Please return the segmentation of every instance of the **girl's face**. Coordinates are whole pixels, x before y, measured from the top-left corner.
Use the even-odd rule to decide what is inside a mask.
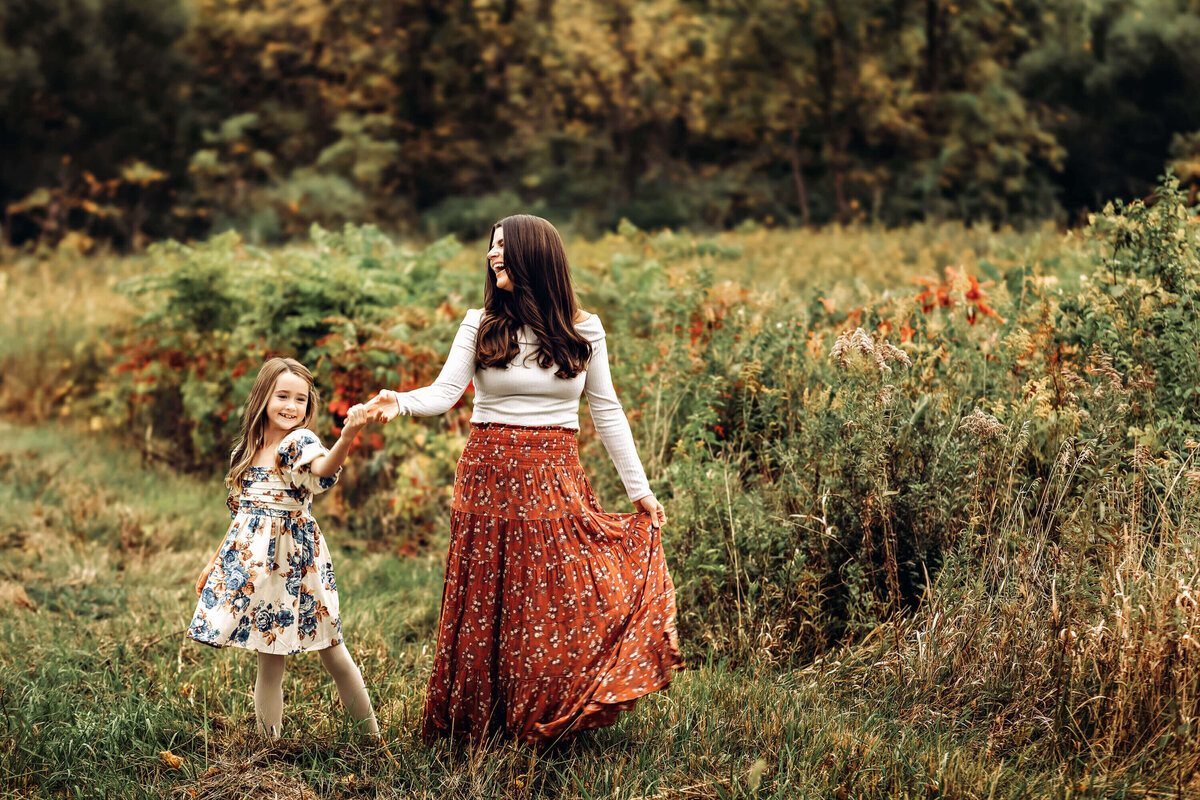
[[[296,428],[305,417],[309,402],[309,387],[306,381],[298,375],[286,371],[278,377],[267,404],[266,413],[269,430],[278,433],[286,433]]]
[[[514,287],[504,264],[504,249],[503,230],[502,226],[497,226],[493,233],[491,247],[487,255],[488,266],[496,275],[497,288],[511,292]]]

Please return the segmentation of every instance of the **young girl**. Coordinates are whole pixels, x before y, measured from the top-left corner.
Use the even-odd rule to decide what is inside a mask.
[[[334,486],[354,437],[373,417],[361,404],[350,409],[340,439],[327,451],[312,430],[320,402],[310,371],[293,359],[271,358],[261,368],[244,409],[240,438],[234,449],[227,479],[232,522],[221,545],[194,587],[200,599],[187,633],[190,638],[209,645],[242,647],[258,652],[258,672],[253,699],[259,730],[271,739],[280,736],[284,655],[315,650],[336,683],[342,703],[365,734],[378,737],[378,727],[362,676],[343,643],[336,581],[327,545],[311,512],[312,496]]]

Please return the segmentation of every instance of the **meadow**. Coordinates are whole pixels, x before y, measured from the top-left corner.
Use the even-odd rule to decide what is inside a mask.
[[[582,305],[600,314],[610,335],[614,375],[650,478],[671,519],[663,539],[679,596],[681,637],[690,668],[616,725],[541,754],[500,742],[477,748],[420,744],[417,732],[440,598],[449,480],[465,438],[469,404],[437,420],[404,420],[365,433],[337,491],[314,508],[335,551],[348,642],[372,689],[389,753],[356,740],[315,657],[289,660],[283,740],[269,746],[253,734],[253,659],[184,641],[195,576],[225,527],[220,461],[259,357],[284,351],[312,365],[329,404],[319,432],[332,437],[340,411],[380,386],[408,388],[433,378],[464,309],[481,304],[480,246],[452,241],[400,244],[368,227],[314,232],[309,241],[261,251],[228,234],[197,245],[156,245],[143,255],[8,254],[3,271],[3,482],[0,486],[0,707],[0,778],[7,793],[35,797],[963,798],[1190,797],[1200,795],[1200,444],[1200,225],[1169,181],[1155,204],[1106,209],[1086,231],[998,230],[951,225],[787,231],[752,228],[711,236],[623,227],[601,239],[568,242]],[[617,477],[582,411],[584,465],[606,507],[625,508]]]

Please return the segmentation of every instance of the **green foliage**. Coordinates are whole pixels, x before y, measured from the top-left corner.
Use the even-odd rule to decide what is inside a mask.
[[[351,404],[368,399],[379,388],[427,383],[436,373],[441,353],[430,347],[429,327],[439,339],[462,314],[443,301],[459,289],[458,281],[442,272],[439,264],[458,250],[454,240],[441,241],[417,253],[398,247],[373,228],[348,226],[339,234],[313,226],[311,247],[268,252],[245,246],[232,231],[200,245],[163,244],[152,247],[151,256],[159,265],[158,273],[128,281],[122,288],[146,310],[128,327],[110,333],[120,352],[100,393],[106,415],[115,423],[143,433],[147,449],[183,469],[222,470],[238,426],[241,410],[262,360],[273,355],[293,356],[312,369],[329,412],[320,416],[320,432],[328,437]],[[376,466],[347,479],[349,496],[358,498],[390,477]],[[384,447],[377,433],[360,444],[367,453]]]
[[[145,464],[100,435],[62,436],[62,426],[6,427],[9,450],[0,460],[13,477],[0,485],[0,536],[7,546],[0,587],[28,598],[0,615],[0,736],[0,788],[11,794],[146,797],[183,794],[205,798],[273,792],[460,798],[598,797],[631,791],[647,797],[704,781],[718,795],[786,797],[847,795],[876,800],[919,794],[1039,798],[1187,794],[1197,763],[1195,716],[1196,557],[1192,547],[1200,497],[1195,490],[1173,494],[1154,526],[1167,547],[1144,559],[1141,539],[1106,543],[1102,502],[1125,519],[1136,495],[1082,473],[1062,472],[1048,488],[1058,496],[1065,481],[1091,483],[1091,499],[1064,534],[1050,523],[1066,509],[1048,503],[1036,518],[998,525],[992,548],[973,555],[971,539],[955,552],[918,611],[802,669],[775,669],[765,660],[739,665],[706,656],[704,639],[684,638],[690,666],[667,691],[645,697],[612,728],[587,733],[565,749],[546,752],[496,745],[468,749],[420,742],[418,726],[433,649],[441,582],[436,556],[399,559],[391,552],[372,553],[334,524],[324,525],[338,572],[344,629],[374,701],[391,754],[385,756],[355,736],[316,657],[288,658],[284,737],[267,746],[253,734],[254,656],[179,642],[180,614],[192,601],[181,593],[210,554],[224,513],[210,501],[220,484]],[[92,538],[61,523],[96,519],[109,533]],[[1178,461],[1145,469],[1146,486],[1187,465]],[[149,532],[139,538],[119,535],[132,521]]]
[[[1117,370],[1131,379],[1128,388],[1136,393],[1131,401],[1139,407],[1135,419],[1145,427],[1128,431],[1131,440],[1177,447],[1183,436],[1200,437],[1200,238],[1194,208],[1190,208],[1175,176],[1165,176],[1152,202],[1112,203],[1092,219],[1092,231],[1110,250],[1088,291],[1063,303],[1061,323],[1067,342],[1087,353],[1094,347],[1111,356]]]
[[[422,214],[425,232],[434,237],[453,235],[465,240],[481,239],[488,236],[493,225],[500,220],[515,213],[526,213],[545,216],[548,212],[543,203],[527,203],[516,193],[510,190],[505,190],[480,196],[448,197]]]

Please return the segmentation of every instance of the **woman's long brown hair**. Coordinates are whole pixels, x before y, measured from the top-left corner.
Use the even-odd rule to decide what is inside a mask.
[[[265,441],[265,431],[267,427],[266,413],[267,405],[279,376],[286,373],[296,374],[308,384],[309,397],[305,413],[296,428],[313,428],[320,400],[311,372],[295,359],[275,357],[265,361],[257,376],[243,410],[240,428],[240,434],[231,454],[231,466],[224,482],[232,494],[240,493],[242,480]]]
[[[564,246],[556,229],[547,220],[531,215],[512,215],[493,225],[489,241],[489,251],[498,227],[503,228],[505,269],[512,284],[511,292],[497,288],[495,275],[489,264],[486,273],[484,312],[476,345],[477,368],[505,367],[520,353],[516,335],[522,326],[528,326],[538,338],[537,365],[543,369],[557,364],[556,377],[571,379],[585,369],[591,355],[591,345],[573,326],[579,307],[573,290]]]

